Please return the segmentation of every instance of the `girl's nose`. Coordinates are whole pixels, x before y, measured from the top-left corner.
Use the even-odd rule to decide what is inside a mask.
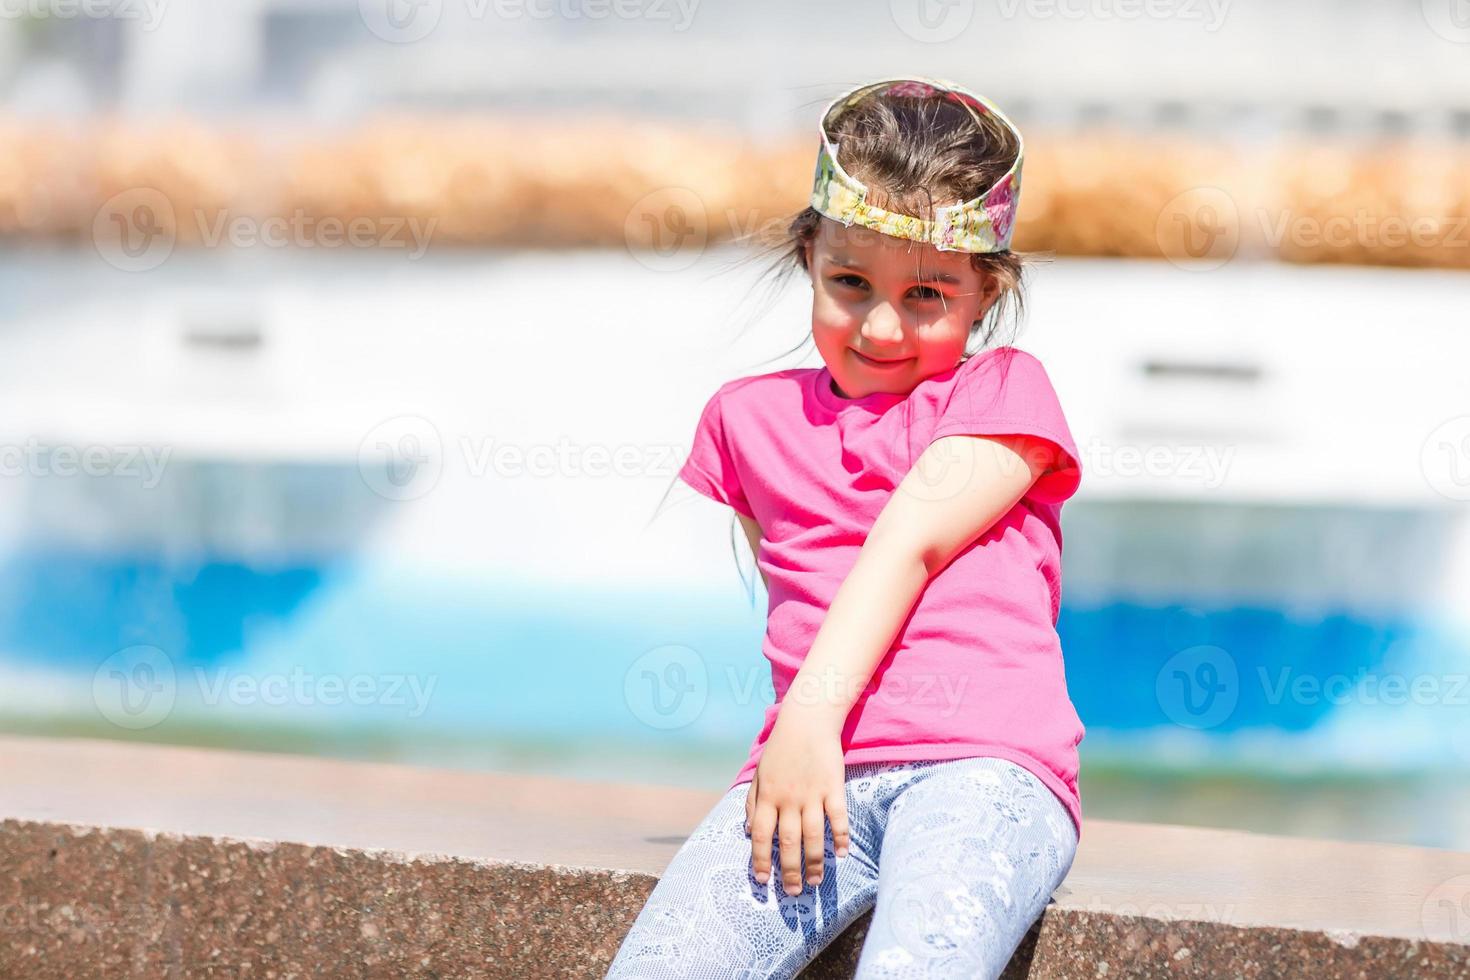
[[[862,327],[863,336],[872,344],[876,346],[901,343],[903,338],[902,319],[891,304],[884,302],[873,304],[869,310]]]

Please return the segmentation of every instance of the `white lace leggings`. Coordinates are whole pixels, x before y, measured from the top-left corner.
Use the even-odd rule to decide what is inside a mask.
[[[744,813],[750,782],[731,787],[680,847],[627,934],[606,977],[627,980],[793,977],[867,909],[875,909],[855,974],[859,978],[997,977],[1070,869],[1078,842],[1075,827],[1060,799],[1031,773],[1003,758],[976,757],[957,760],[847,765],[846,794],[851,840],[848,856],[838,860],[827,825],[823,881],[793,897],[784,892],[776,840],[769,883],[761,885],[754,877]]]

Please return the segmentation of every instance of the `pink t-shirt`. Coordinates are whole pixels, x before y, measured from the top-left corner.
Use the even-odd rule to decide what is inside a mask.
[[[1060,641],[1055,628],[1060,606],[1061,503],[1075,492],[1082,476],[1077,451],[1053,387],[1039,359],[1015,347],[1002,347],[979,353],[917,385],[908,395],[881,393],[847,400],[833,392],[827,367],[792,369],[731,380],[718,388],[702,412],[688,458],[678,475],[689,486],[755,520],[764,532],[757,562],[768,578],[769,604],[763,652],[771,665],[776,702],[766,709],[764,724],[731,788],[752,778],[782,701],[881,508],[930,442],[951,434],[1029,434],[1049,440],[1066,455],[1059,467],[1042,476],[1023,499],[930,580],[849,715],[842,732],[845,764],[999,756],[1025,767],[1055,792],[1081,830],[1077,747],[1085,731],[1067,692]]]

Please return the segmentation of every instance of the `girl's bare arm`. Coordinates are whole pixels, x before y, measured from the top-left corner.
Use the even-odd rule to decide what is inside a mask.
[[[839,735],[850,710],[911,611],[927,582],[1014,506],[1055,460],[1051,444],[1028,436],[953,436],[942,437],[927,448],[881,510],[852,569],[842,584],[783,703],[782,714],[791,709]]]
[[[763,533],[757,522],[742,514],[737,513],[748,540],[753,558],[758,560],[760,543],[763,537]],[[768,578],[757,562],[757,569],[760,573],[763,583],[769,588]]]

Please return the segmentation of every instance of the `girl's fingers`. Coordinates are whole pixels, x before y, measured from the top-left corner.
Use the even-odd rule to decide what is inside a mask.
[[[817,801],[805,807],[802,813],[802,842],[804,854],[805,878],[807,884],[813,886],[820,885],[823,876],[825,853],[824,841],[825,817],[822,805]]]
[[[779,812],[777,833],[779,844],[779,860],[782,872],[782,882],[787,894],[794,896],[802,892],[801,854],[802,836],[802,809],[793,802]]]
[[[774,808],[768,805],[757,805],[751,822],[752,869],[757,881],[764,884],[770,880],[772,857],[772,841],[776,823],[776,813]]]
[[[745,831],[748,836],[751,832],[752,824],[756,799],[755,784],[754,776],[749,784],[745,806]]]
[[[850,841],[848,818],[845,796],[845,785],[841,785],[826,799],[826,812],[831,826],[835,852],[838,857],[845,857],[849,851]]]

